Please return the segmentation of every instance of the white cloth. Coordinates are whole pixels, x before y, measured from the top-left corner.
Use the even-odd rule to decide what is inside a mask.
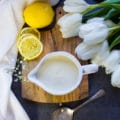
[[[19,102],[18,101],[15,96],[11,90],[12,76],[12,71],[10,71],[14,68],[16,61],[17,51],[15,41],[16,43],[16,37],[18,33],[18,32],[22,27],[24,23],[22,15],[22,12],[26,4],[26,1],[22,0],[1,0],[0,3],[0,120],[29,120],[29,118]]]
[[[24,23],[23,16],[22,17],[23,10],[26,4],[27,4],[25,0],[1,0],[0,3],[0,120],[29,120],[29,118],[24,110],[20,104],[11,90],[12,76],[11,68],[12,69],[13,69],[15,65],[16,61],[17,51],[15,41],[16,43],[16,37],[18,33],[18,32],[22,27]]]
[[[0,0],[0,120],[30,120],[30,119],[15,96],[14,94],[11,90],[12,76],[12,71],[11,71],[15,66],[17,54],[16,43],[16,38],[19,31],[22,27],[24,23],[23,14],[23,10],[25,6],[37,0]],[[48,1],[51,3],[53,0],[47,0],[48,3]],[[55,1],[59,1],[57,0],[55,0]]]

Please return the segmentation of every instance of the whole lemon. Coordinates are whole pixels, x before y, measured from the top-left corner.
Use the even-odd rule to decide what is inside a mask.
[[[51,24],[53,20],[55,13],[54,15],[54,10],[52,8],[48,3],[42,2],[35,2],[27,6],[24,10],[24,19],[26,23],[30,26],[34,28],[43,28]]]

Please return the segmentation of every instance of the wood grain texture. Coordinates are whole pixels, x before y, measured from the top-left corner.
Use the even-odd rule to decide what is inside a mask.
[[[67,51],[73,54],[74,56],[74,50],[77,45],[81,42],[80,38],[76,37],[67,39],[63,39],[61,34],[59,30],[59,26],[57,24],[50,30],[41,32],[41,41],[43,42],[44,48],[43,52],[38,59],[35,60],[30,62],[22,63],[25,64],[27,66],[24,70],[23,68],[23,74],[22,91],[22,97],[33,101],[45,103],[61,103],[66,102],[77,101],[82,99],[88,96],[88,76],[84,76],[82,81],[80,85],[77,89],[70,93],[66,95],[60,96],[54,96],[49,94],[43,90],[43,89],[32,83],[27,79],[27,75],[38,63],[43,56],[50,52],[55,51]],[[56,11],[56,21],[62,16],[64,15],[62,8],[57,8]],[[84,61],[80,61],[80,63],[83,65],[88,63]]]

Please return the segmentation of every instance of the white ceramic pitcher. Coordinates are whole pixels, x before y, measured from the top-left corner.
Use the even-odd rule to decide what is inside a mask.
[[[91,64],[82,66],[75,56],[74,56],[70,53],[63,51],[59,51],[57,52],[53,52],[49,53],[42,58],[38,64],[28,75],[28,79],[32,82],[39,86],[49,93],[53,95],[64,95],[69,93],[76,89],[80,84],[82,80],[83,76],[83,75],[88,74],[94,73],[98,71],[98,66],[95,64]]]

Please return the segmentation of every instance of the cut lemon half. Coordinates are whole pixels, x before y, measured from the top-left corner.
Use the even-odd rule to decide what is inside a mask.
[[[36,58],[40,55],[43,50],[43,45],[41,41],[34,36],[28,36],[23,38],[22,39],[20,43],[19,41],[18,49],[20,53],[24,58],[24,60],[32,60]]]

